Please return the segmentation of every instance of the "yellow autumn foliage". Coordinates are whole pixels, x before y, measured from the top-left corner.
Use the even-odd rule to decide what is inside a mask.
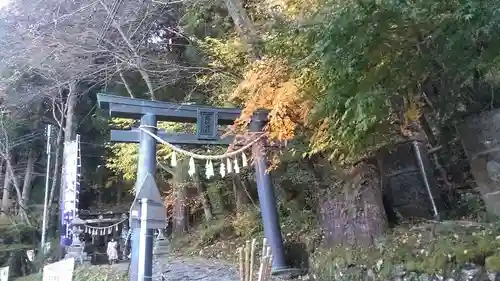
[[[271,139],[283,141],[293,139],[298,126],[305,123],[310,107],[298,85],[298,81],[292,77],[292,69],[285,60],[274,58],[265,58],[257,61],[253,63],[245,74],[243,79],[235,89],[232,94],[231,98],[235,101],[241,102],[244,106],[242,114],[235,124],[241,128],[245,128],[254,112],[260,109],[264,109],[269,110],[269,121],[266,129],[269,133]]]

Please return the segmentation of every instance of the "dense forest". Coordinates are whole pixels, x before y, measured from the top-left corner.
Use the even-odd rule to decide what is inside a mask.
[[[318,280],[361,280],[341,277],[344,266],[353,277],[372,266],[383,276],[392,272],[394,264],[404,264],[407,271],[441,274],[469,262],[493,272],[500,271],[496,217],[500,214],[499,199],[495,198],[499,168],[495,148],[500,137],[496,130],[500,61],[500,2],[488,0],[403,1],[389,0],[221,0],[138,0],[12,0],[0,9],[0,172],[2,179],[0,262],[16,265],[13,275],[20,276],[34,272],[39,264],[27,261],[23,250],[39,247],[45,175],[49,171],[49,237],[56,239],[64,143],[81,135],[82,163],[80,209],[111,208],[131,204],[137,171],[138,145],[109,142],[109,129],[138,126],[135,120],[108,117],[106,111],[98,108],[96,93],[106,93],[138,99],[241,108],[243,114],[223,133],[245,136],[249,118],[259,109],[269,110],[269,121],[264,131],[269,141],[287,144],[266,149],[290,264],[310,269]],[[187,172],[189,159],[180,158],[177,166],[170,166],[171,148],[158,144],[157,182],[172,220],[172,244],[191,253],[232,260],[237,243],[263,235],[253,169],[207,180],[200,169],[192,178]],[[207,154],[225,153],[232,147],[184,146],[186,150]],[[160,121],[160,128],[173,132],[192,132],[194,126]],[[50,141],[53,163],[46,167],[46,124],[54,127]],[[426,174],[406,174],[402,177],[393,176],[420,161]],[[430,250],[424,255],[411,247]],[[218,245],[233,241],[219,250]]]

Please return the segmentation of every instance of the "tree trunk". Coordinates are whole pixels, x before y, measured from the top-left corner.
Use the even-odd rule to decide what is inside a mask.
[[[60,181],[59,193],[59,197],[63,195],[65,186],[66,185],[64,177],[65,169],[65,163],[64,158],[67,153],[67,149],[66,143],[75,140],[76,136],[75,115],[75,109],[77,101],[77,86],[75,81],[69,85],[69,91],[67,99],[65,104],[64,117],[65,122],[63,132],[64,130],[64,138],[63,151],[62,155],[56,154],[56,164],[58,165],[60,160],[58,161],[57,159],[62,156],[63,159],[62,164],[62,171]],[[59,172],[57,175],[58,177],[54,177],[53,186],[59,177]],[[57,173],[60,166],[55,166],[56,171]],[[58,213],[55,213],[56,219]],[[60,140],[58,140],[58,144],[60,144]],[[55,194],[51,191],[52,195]]]
[[[224,2],[229,13],[235,25],[236,29],[240,36],[246,43],[248,47],[250,54],[254,60],[258,59],[260,56],[256,47],[257,39],[257,32],[255,28],[254,24],[248,15],[241,0],[225,0]]]
[[[32,182],[34,177],[33,173],[34,165],[36,161],[37,156],[35,148],[31,145],[29,150],[27,163],[24,178],[22,190],[22,196],[20,202],[20,207],[25,210],[27,209],[29,200],[30,200],[32,188]],[[37,131],[39,127],[41,118],[37,118],[33,125],[31,129],[34,131]],[[42,109],[43,103],[39,103],[37,106],[36,115],[40,117],[40,114]]]
[[[72,83],[70,86],[68,97],[66,103],[65,125],[64,132],[64,138],[65,142],[73,141],[76,137],[75,114],[75,109],[77,101],[77,94],[76,83]]]
[[[10,181],[13,183],[14,189],[16,193],[16,201],[18,205],[19,208],[22,197],[21,188],[19,180],[16,175],[14,171],[14,167],[12,165],[12,160],[8,155],[6,160],[5,160],[7,172],[9,175]],[[29,221],[27,215],[26,210],[21,208],[19,211],[19,214],[24,221],[28,223],[29,223]]]
[[[98,208],[101,209],[103,205],[103,191],[101,186],[97,185],[96,188],[97,194],[97,198],[96,203]]]
[[[127,35],[124,31],[121,26],[114,18],[114,12],[102,1],[100,3],[104,8],[108,14],[108,15],[112,20],[112,25],[118,32],[132,53],[135,61],[135,65],[139,73],[146,84],[151,100],[157,100],[154,92],[154,87],[150,77],[148,73],[143,66],[142,58],[139,54]],[[134,98],[133,95],[128,87],[126,81],[121,73],[120,73],[122,80],[127,88],[130,95]]]
[[[237,174],[232,174],[232,179],[233,193],[235,197],[236,211],[239,212],[243,210],[244,206],[248,203],[247,196],[244,185],[243,185],[241,177]]]
[[[337,186],[330,186],[328,195],[319,200],[320,216],[320,224],[324,232],[326,240],[330,245],[359,246],[366,246],[373,245],[376,239],[384,233],[388,227],[387,217],[383,203],[383,195],[380,180],[380,174],[375,163],[361,162],[354,167],[341,185]]]
[[[122,191],[121,184],[118,184],[116,188],[117,188],[116,205],[121,205],[122,201]]]
[[[187,222],[186,205],[185,207],[186,201],[186,188],[185,184],[181,183],[175,183],[175,189],[176,197],[175,195],[174,218],[174,233],[177,235],[183,235],[187,230]]]
[[[6,167],[4,174],[4,180],[2,196],[2,207],[1,205],[2,216],[4,216],[8,214],[10,206],[11,206],[10,193],[10,175],[7,170],[7,168]]]
[[[227,213],[231,212],[231,207],[226,198],[226,192],[225,185],[223,185],[217,187],[217,201],[219,202],[219,206],[220,212],[224,214]]]
[[[50,167],[47,167],[47,169],[53,169],[52,178],[52,183],[50,189],[49,196],[47,204],[48,215],[47,219],[48,223],[47,228],[48,230],[51,225],[53,230],[57,230],[59,225],[57,208],[58,204],[55,198],[60,195],[57,194],[60,189],[56,188],[61,184],[61,156],[63,149],[63,144],[62,146],[63,138],[63,129],[64,128],[60,127],[56,137],[55,153],[54,160],[54,165]],[[55,202],[55,207],[54,204],[54,200]]]
[[[64,180],[65,166],[66,165],[64,159],[67,153],[67,149],[66,143],[67,143],[76,139],[75,113],[75,109],[77,101],[77,94],[76,83],[72,83],[70,86],[65,108],[65,114],[64,135],[63,158],[63,166],[62,170],[63,172],[61,182],[61,189],[59,195],[63,194],[63,189],[65,184]]]
[[[63,150],[62,146],[63,136],[63,128],[59,128],[59,130],[56,138],[55,155],[54,159],[55,159],[53,168],[52,181],[51,187],[50,189],[49,198],[47,204],[47,210],[51,210],[52,204],[54,200],[55,195],[57,186],[60,181],[61,167],[61,151]],[[51,169],[51,167],[47,167],[47,169]]]
[[[213,214],[211,202],[207,192],[206,193],[206,188],[201,178],[197,171],[195,181],[196,187],[201,198],[205,219],[207,222],[213,219]]]
[[[175,172],[173,176],[173,186],[175,194],[175,198],[173,214],[174,218],[173,228],[175,235],[181,236],[185,234],[187,230],[187,210],[186,206],[187,188],[187,182],[184,167],[188,165],[186,160],[183,160],[178,163],[176,167],[174,168]]]
[[[20,202],[20,207],[25,210],[27,209],[28,203],[30,199],[32,187],[31,185],[33,177],[33,170],[36,156],[33,148],[30,148],[28,155],[28,160],[24,177],[22,192],[22,198]]]

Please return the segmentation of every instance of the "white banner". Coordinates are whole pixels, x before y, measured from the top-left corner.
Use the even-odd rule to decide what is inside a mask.
[[[72,281],[75,261],[74,258],[69,258],[58,262],[47,265],[43,268],[43,281]]]
[[[9,268],[8,266],[6,267],[0,267],[0,281],[8,281],[9,277]]]
[[[78,141],[65,142],[63,170],[63,190],[61,206],[61,242],[65,245],[70,245],[72,236],[71,222],[75,218],[77,210],[78,194],[78,146]]]

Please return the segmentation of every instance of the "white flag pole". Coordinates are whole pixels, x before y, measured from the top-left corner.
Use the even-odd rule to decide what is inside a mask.
[[[47,221],[47,212],[49,192],[50,176],[51,149],[51,145],[50,141],[52,125],[51,127],[50,123],[47,127],[47,142],[46,147],[47,161],[46,170],[45,189],[44,200],[43,213],[42,226],[41,249],[41,253],[45,254],[45,249]]]

